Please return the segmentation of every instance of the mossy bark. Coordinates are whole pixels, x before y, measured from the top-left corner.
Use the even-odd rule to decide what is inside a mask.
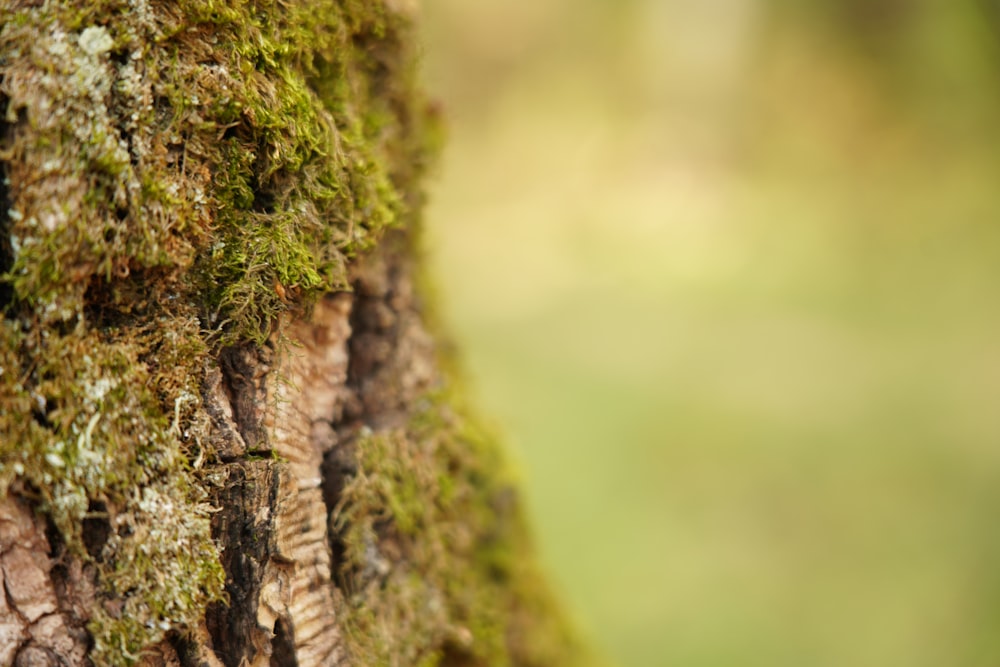
[[[414,8],[402,0],[102,0],[95,2],[8,0],[0,5],[0,273],[0,577],[0,665],[576,665],[584,661],[535,570],[517,501],[495,443],[467,417],[421,296],[415,252],[423,173],[437,136],[435,115],[415,84]]]

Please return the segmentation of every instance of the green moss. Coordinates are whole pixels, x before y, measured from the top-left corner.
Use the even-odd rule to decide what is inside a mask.
[[[24,327],[25,321],[1,323],[0,402],[5,408],[0,424],[2,434],[0,480],[4,492],[12,486],[37,498],[72,551],[95,562],[107,603],[96,606],[90,623],[95,641],[92,657],[96,664],[121,664],[135,659],[140,649],[171,628],[197,623],[206,604],[222,596],[223,573],[208,529],[209,508],[184,457],[178,431],[184,417],[201,402],[192,381],[200,358],[165,338],[119,331],[83,331],[81,326],[63,335]],[[97,519],[109,527],[105,542],[87,542],[82,534],[85,519]],[[168,420],[161,407],[163,396],[176,396],[175,421]],[[33,359],[33,366],[16,375],[26,359]],[[183,344],[186,331],[175,329],[177,340]]]
[[[399,194],[410,184],[391,180],[392,164],[405,162],[410,156],[390,154],[389,137],[411,122],[414,91],[405,89],[394,117],[379,128],[367,128],[363,120],[375,100],[367,80],[373,55],[360,46],[371,35],[389,51],[396,51],[407,23],[396,15],[390,27],[387,10],[378,3],[349,4],[330,1],[309,3],[258,2],[251,5],[189,1],[182,4],[187,24],[226,45],[215,52],[221,61],[210,76],[199,77],[197,99],[215,100],[201,119],[214,130],[205,147],[225,169],[216,180],[215,194],[219,201],[218,236],[209,260],[198,265],[199,279],[209,297],[213,317],[228,326],[227,338],[265,340],[277,315],[289,307],[288,298],[307,305],[320,292],[347,288],[345,260],[372,246],[380,231],[398,221],[404,209]],[[189,91],[181,80],[172,89]],[[191,79],[190,73],[179,72],[178,78]],[[217,133],[223,127],[221,146]]]
[[[454,411],[455,394],[430,395],[406,429],[362,434],[355,443],[357,474],[345,488],[333,519],[343,551],[344,626],[350,652],[361,665],[483,665],[552,666],[585,664],[589,658],[576,641],[550,595],[534,560],[517,497],[493,439],[473,426],[473,422]]]
[[[382,230],[410,216],[427,147],[419,138],[426,113],[407,62],[413,58],[410,19],[376,1],[112,0],[83,3],[61,0],[24,8],[0,7],[0,153],[5,211],[0,211],[0,299],[0,492],[35,497],[74,554],[91,562],[98,572],[99,600],[90,624],[95,664],[132,664],[142,648],[201,619],[206,604],[222,597],[223,575],[210,533],[200,466],[212,462],[211,423],[201,402],[205,369],[225,344],[266,340],[282,312],[306,310],[319,293],[348,288],[345,269],[350,258],[375,244]],[[110,528],[103,544],[86,539],[85,520],[102,522]]]

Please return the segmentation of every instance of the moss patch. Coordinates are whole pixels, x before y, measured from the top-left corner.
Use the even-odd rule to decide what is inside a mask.
[[[513,665],[531,667],[588,664],[590,657],[573,636],[555,604],[533,558],[522,512],[494,440],[453,409],[459,398],[449,393],[426,397],[406,428],[362,433],[354,444],[357,472],[344,489],[333,515],[334,534],[343,546],[342,582],[344,626],[350,652],[360,665]]]

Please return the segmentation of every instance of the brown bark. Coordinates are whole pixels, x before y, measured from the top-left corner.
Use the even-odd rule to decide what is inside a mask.
[[[227,350],[221,368],[228,391],[219,412],[233,415],[231,428],[258,451],[273,451],[279,460],[237,460],[224,464],[214,505],[223,509],[213,517],[213,535],[223,543],[229,603],[212,605],[207,614],[208,636],[204,638],[227,667],[278,665],[334,665],[346,661],[337,624],[335,542],[330,530],[330,518],[338,501],[352,441],[361,428],[374,432],[405,422],[417,397],[438,381],[433,344],[422,325],[412,289],[408,257],[383,251],[362,261],[354,269],[354,291],[324,296],[307,320],[292,321],[283,330],[278,350]]]

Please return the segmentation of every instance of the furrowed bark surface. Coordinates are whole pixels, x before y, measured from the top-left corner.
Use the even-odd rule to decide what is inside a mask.
[[[403,1],[103,0],[96,2],[0,1],[0,309],[0,665],[239,667],[337,665],[582,665],[587,659],[566,629],[535,567],[517,501],[495,442],[468,418],[420,295],[415,242],[421,199],[420,180],[435,141],[435,115],[415,84],[414,7]]]

